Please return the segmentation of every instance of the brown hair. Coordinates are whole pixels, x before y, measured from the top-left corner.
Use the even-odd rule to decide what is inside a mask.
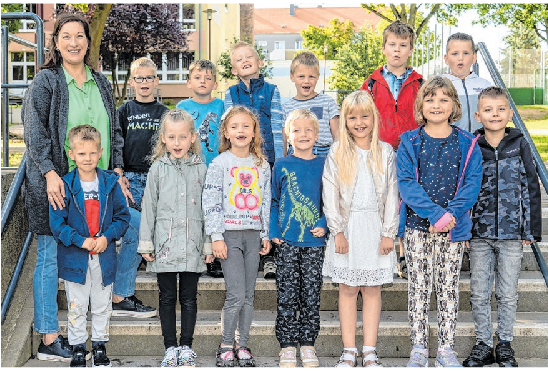
[[[469,41],[471,44],[471,46],[473,54],[477,54],[476,46],[471,35],[464,33],[458,32],[449,36],[447,40],[446,47],[446,54],[449,50],[450,42],[453,41]]]
[[[398,20],[392,23],[385,28],[383,32],[383,38],[382,47],[384,47],[387,41],[388,35],[392,34],[399,38],[404,39],[410,39],[411,48],[413,48],[416,38],[416,34],[411,26]]]
[[[508,94],[506,92],[503,88],[495,86],[490,86],[490,87],[483,89],[478,96],[478,106],[479,108],[479,103],[482,98],[487,98],[485,97],[494,98],[503,97],[509,102]]]
[[[189,76],[192,76],[192,74],[195,70],[202,71],[202,70],[207,72],[208,70],[212,75],[215,82],[216,80],[216,68],[215,64],[210,61],[211,60],[209,60],[203,59],[192,62],[189,67]]]
[[[316,55],[311,52],[306,51],[296,55],[293,60],[290,67],[290,74],[294,74],[296,69],[299,65],[303,65],[309,67],[315,67],[319,76],[320,70],[319,61]]]
[[[223,116],[220,131],[220,143],[218,151],[219,153],[223,153],[231,148],[231,142],[226,136],[227,132],[227,128],[232,117],[238,114],[244,114],[249,116],[254,124],[254,137],[250,145],[250,152],[257,157],[256,165],[260,166],[266,159],[265,155],[262,152],[263,139],[260,132],[260,124],[255,114],[248,108],[242,105],[235,105],[228,109]]]
[[[462,108],[457,91],[451,81],[445,77],[439,76],[434,76],[426,81],[418,91],[414,106],[414,113],[415,119],[418,125],[426,125],[427,121],[423,114],[423,107],[424,99],[428,97],[434,96],[438,89],[442,89],[443,93],[453,101],[452,112],[448,119],[449,123],[450,124],[461,119],[462,115]]]
[[[90,125],[86,124],[82,124],[74,127],[70,129],[68,133],[69,144],[71,151],[76,143],[76,142],[85,141],[91,141],[96,143],[99,149],[101,146],[101,135],[99,131],[94,127]]]
[[[53,69],[63,64],[63,60],[61,54],[57,47],[59,33],[65,24],[73,22],[78,22],[83,26],[84,32],[88,42],[88,48],[84,57],[84,62],[89,68],[90,62],[89,57],[90,59],[91,36],[88,22],[81,14],[75,13],[66,13],[59,15],[54,25],[54,28],[50,42],[48,47],[49,49],[46,55],[46,62],[38,69]]]

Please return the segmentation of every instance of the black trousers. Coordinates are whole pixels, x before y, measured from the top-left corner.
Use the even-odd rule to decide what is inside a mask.
[[[157,273],[157,279],[159,290],[159,312],[164,343],[166,349],[172,346],[177,347],[176,324],[177,281],[177,276],[179,276],[179,300],[181,308],[181,324],[180,345],[192,347],[193,336],[196,322],[197,312],[197,286],[200,273],[190,272],[167,272],[163,273]]]

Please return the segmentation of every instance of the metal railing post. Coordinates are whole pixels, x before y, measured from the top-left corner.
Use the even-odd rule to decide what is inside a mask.
[[[9,89],[2,84],[2,127],[3,143],[2,166],[6,167],[9,166]],[[8,82],[8,38],[9,30],[8,26],[2,26],[2,82]]]

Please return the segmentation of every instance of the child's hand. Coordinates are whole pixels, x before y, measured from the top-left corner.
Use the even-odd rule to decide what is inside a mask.
[[[325,231],[324,229],[320,227],[317,227],[309,231],[313,234],[314,237],[323,237],[325,235]]]
[[[278,245],[282,244],[284,241],[278,238],[274,238],[273,237],[272,242]]]
[[[224,260],[227,259],[227,248],[226,243],[222,240],[219,240],[212,242],[212,249],[214,257],[219,258]]]
[[[264,255],[268,254],[271,249],[271,244],[269,240],[263,240],[263,247],[260,251],[259,253],[260,255]]]
[[[106,237],[102,236],[95,240],[96,244],[93,250],[93,252],[97,253],[98,254],[103,252],[106,250],[108,243]]]
[[[83,244],[82,243],[82,248],[88,250],[88,251],[92,251],[95,248],[96,244],[95,240],[92,238],[86,238]]]
[[[335,237],[335,252],[341,254],[347,254],[349,250],[349,245],[347,240],[343,232],[339,232]]]
[[[443,233],[448,232],[454,228],[456,224],[456,220],[453,215],[451,218],[452,220],[446,224],[446,226],[440,230],[438,230],[435,226],[431,224],[429,228],[429,233]]]
[[[155,260],[155,254],[153,253],[145,253],[143,254],[140,255],[148,262],[151,262]]]
[[[213,254],[208,254],[210,255],[204,255],[204,262],[207,263],[211,263],[213,262],[215,258]]]
[[[522,240],[522,244],[525,245],[529,245],[537,241],[534,241]]]
[[[380,245],[380,251],[381,255],[387,255],[392,251],[394,250],[394,243],[393,239],[386,237],[382,237]]]
[[[465,241],[465,249],[469,249],[470,248],[470,244],[469,241]]]

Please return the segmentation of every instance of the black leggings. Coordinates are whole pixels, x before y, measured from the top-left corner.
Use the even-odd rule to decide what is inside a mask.
[[[192,347],[193,336],[196,322],[197,312],[197,286],[200,273],[190,272],[167,272],[163,273],[157,273],[157,278],[159,290],[159,311],[161,323],[162,333],[164,340],[164,345],[166,349],[172,346],[177,347],[176,328],[176,315],[177,285],[177,275],[179,275],[179,300],[181,307],[181,324],[180,345]]]

